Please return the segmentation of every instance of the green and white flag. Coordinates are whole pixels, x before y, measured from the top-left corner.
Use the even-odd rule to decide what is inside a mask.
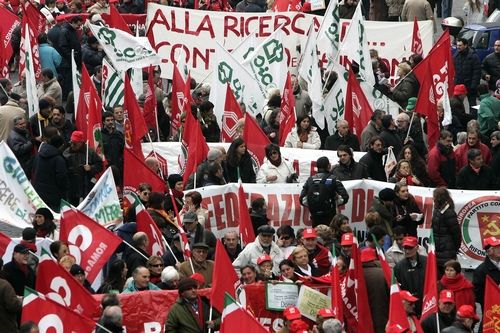
[[[147,67],[150,65],[156,65],[161,63],[161,59],[157,54],[146,37],[135,37],[124,31],[103,26],[100,26],[89,24],[89,27],[93,34],[99,41],[104,51],[117,71],[125,71],[131,68],[140,68]]]
[[[137,99],[144,93],[143,84],[143,78],[142,67],[140,68],[134,66],[131,70],[130,73],[130,83]],[[140,38],[139,35],[139,29],[137,25],[136,26],[136,38]]]
[[[241,308],[237,303],[235,299],[228,293],[226,291],[224,301],[224,308],[222,313],[221,320],[224,320],[227,315],[236,311],[240,310]]]
[[[72,48],[71,54],[71,58],[72,80],[72,84],[73,92],[74,106],[75,120],[78,110],[78,105],[80,92],[81,80],[81,74],[78,72],[76,63],[74,59],[74,51]]]
[[[36,84],[33,59],[33,48],[30,41],[30,36],[29,31],[30,29],[28,24],[26,23],[24,40],[25,60],[26,89],[28,106],[28,113],[29,117],[33,116],[39,112],[39,108],[37,91]],[[41,130],[39,135],[42,135]]]
[[[326,123],[329,133],[335,133],[336,129],[336,124],[339,119],[344,119],[345,95],[347,89],[347,85],[348,73],[344,66],[343,66],[336,61],[332,62],[332,70],[337,73],[338,77],[334,84],[324,98],[324,106],[326,119]]]
[[[317,44],[321,45],[325,47],[325,51],[328,62],[327,68],[329,68],[333,65],[333,61],[337,59],[339,48],[340,24],[340,20],[339,7],[338,0],[331,0],[327,8],[320,27],[317,38]]]
[[[105,108],[112,108],[118,105],[124,105],[124,82],[121,76],[104,57],[102,64],[102,80],[101,91],[103,106]]]

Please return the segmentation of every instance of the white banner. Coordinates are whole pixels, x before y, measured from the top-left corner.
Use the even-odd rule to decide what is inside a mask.
[[[243,39],[251,34],[255,35],[256,44],[261,43],[282,25],[284,34],[283,45],[288,66],[296,73],[299,57],[297,46],[305,46],[307,32],[312,20],[317,33],[321,24],[322,17],[298,12],[259,13],[210,12],[171,7],[157,4],[148,3],[147,26],[152,29],[156,45],[152,45],[163,60],[161,65],[162,77],[172,78],[172,65],[176,63],[177,55],[184,57],[193,77],[198,81],[205,79],[213,68],[214,45],[216,40],[228,50],[235,48]],[[385,22],[365,21],[365,27],[369,47],[378,50],[380,56],[391,70],[391,76],[395,73],[397,65],[404,57],[408,57],[411,53],[411,42],[413,27],[413,22]],[[432,21],[421,21],[419,24],[425,55],[433,45],[433,34]],[[329,45],[323,43],[319,46],[321,53],[320,58],[324,67],[329,62],[325,53]],[[340,34],[342,38],[345,34],[349,21],[341,20]]]
[[[21,166],[5,141],[0,142],[0,158],[1,162],[0,173],[0,221],[21,229],[32,226],[33,218],[37,209],[43,207],[48,207],[36,192],[31,183],[26,176]]]
[[[123,219],[122,213],[114,179],[111,168],[109,167],[100,178],[86,198],[78,205],[77,209],[81,211],[99,223],[103,225],[120,223]]]

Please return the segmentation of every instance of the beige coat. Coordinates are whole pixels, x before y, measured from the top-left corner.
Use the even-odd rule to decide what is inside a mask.
[[[401,17],[402,21],[406,21],[410,22],[414,20],[414,17],[416,17],[418,21],[429,20],[433,20],[433,12],[431,6],[427,0],[406,0],[403,6]]]
[[[39,84],[37,88],[37,92],[38,96],[40,99],[45,97],[48,96],[54,99],[56,103],[56,105],[62,105],[62,89],[59,83],[55,77],[47,82],[43,83],[43,82]]]
[[[5,141],[8,137],[13,127],[13,121],[16,117],[25,115],[25,111],[21,108],[20,108],[18,104],[12,100],[9,100],[6,104],[0,107],[0,141]]]

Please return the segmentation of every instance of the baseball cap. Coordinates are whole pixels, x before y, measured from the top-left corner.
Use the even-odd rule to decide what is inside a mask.
[[[489,237],[484,240],[484,249],[488,249],[491,246],[495,247],[500,245],[500,239],[495,237]]]
[[[71,142],[84,142],[84,133],[81,131],[74,131],[71,135]]]
[[[290,320],[300,319],[302,316],[298,307],[294,306],[288,306],[283,312],[283,317],[287,320],[292,321]]]
[[[354,243],[353,237],[354,239],[353,233],[346,233],[342,235],[341,240],[341,246],[352,246]]]
[[[312,238],[317,238],[317,233],[315,229],[311,228],[308,228],[303,231],[302,239]]]
[[[335,315],[332,309],[328,308],[322,308],[318,310],[317,315],[318,316],[320,316],[324,318],[335,318]]]
[[[479,321],[479,318],[474,309],[471,305],[463,305],[461,306],[460,306],[457,312],[457,315],[462,318],[471,318],[477,321]]]
[[[414,297],[410,292],[405,290],[401,290],[399,293],[401,298],[409,302],[414,302],[418,300],[418,298]]]
[[[403,247],[411,247],[413,248],[417,246],[418,244],[418,239],[416,237],[408,236],[403,239]]]
[[[29,253],[29,250],[25,245],[21,244],[17,244],[14,248],[13,252],[21,253],[24,254]]]
[[[444,303],[450,303],[448,302],[455,303],[454,295],[453,291],[445,289],[441,291],[439,295],[439,300]]]
[[[196,213],[192,212],[187,212],[183,217],[183,223],[192,223],[198,221],[198,217]]]
[[[375,249],[368,247],[361,251],[361,262],[363,263],[372,261],[377,260],[377,256],[376,251]]]
[[[260,256],[259,256],[257,260],[257,264],[259,265],[267,261],[272,261],[272,259],[269,255],[265,254],[264,254]]]

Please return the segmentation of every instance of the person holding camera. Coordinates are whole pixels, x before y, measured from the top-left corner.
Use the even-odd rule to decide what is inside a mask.
[[[292,183],[297,182],[298,176],[294,171],[292,164],[288,161],[284,160],[280,152],[280,148],[277,144],[271,143],[265,147],[266,160],[261,166],[257,173],[256,182],[259,183]]]

